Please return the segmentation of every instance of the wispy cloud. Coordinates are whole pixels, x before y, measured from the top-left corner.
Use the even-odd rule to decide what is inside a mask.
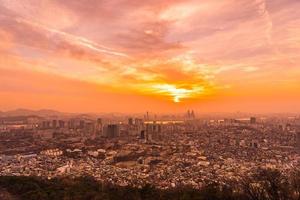
[[[115,51],[112,49],[96,43],[83,37],[78,36],[74,35],[55,29],[39,24],[38,23],[29,21],[24,19],[19,18],[15,20],[20,23],[24,23],[34,27],[42,29],[53,34],[56,34],[62,37],[68,41],[74,44],[76,44],[90,49],[101,53],[105,53],[117,56],[128,57],[128,55],[127,54]]]

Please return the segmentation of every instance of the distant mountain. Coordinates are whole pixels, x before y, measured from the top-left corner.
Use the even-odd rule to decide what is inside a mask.
[[[46,109],[38,110],[20,109],[15,109],[17,110],[13,110],[5,112],[0,113],[1,116],[30,116],[34,115],[39,116],[57,116],[64,115],[66,114],[58,111]]]

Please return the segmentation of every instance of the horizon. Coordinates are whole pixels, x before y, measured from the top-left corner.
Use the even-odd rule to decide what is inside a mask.
[[[281,115],[294,115],[289,117],[300,117],[300,113],[298,112],[245,112],[241,111],[223,112],[203,112],[192,109],[190,109],[180,112],[151,112],[147,111],[141,112],[121,112],[115,111],[103,112],[99,111],[91,112],[67,112],[59,110],[51,109],[39,109],[19,108],[15,108],[17,109],[4,110],[0,110],[0,114],[7,113],[12,113],[21,111],[24,112],[39,112],[43,111],[50,112],[58,112],[59,114],[76,115],[106,115],[117,114],[126,116],[130,116],[143,115],[149,112],[149,114],[161,116],[159,115],[172,115],[179,116],[184,115],[189,111],[194,111],[196,115],[196,118],[206,117],[210,115],[248,115],[248,117],[258,116],[262,117],[263,116],[276,115],[280,116]]]
[[[189,109],[204,113],[225,113],[240,112],[263,113],[300,113],[300,13],[300,2],[296,0],[260,0],[230,1],[163,0],[157,1],[119,0],[91,2],[84,0],[77,1],[27,0],[22,1],[0,0],[0,36],[2,40],[0,47],[0,110],[11,110],[19,108],[34,109],[50,109],[73,113],[95,113],[99,112],[140,113],[147,111],[158,113],[182,113]]]

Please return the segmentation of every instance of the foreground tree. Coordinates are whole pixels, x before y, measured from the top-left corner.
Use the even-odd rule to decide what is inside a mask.
[[[241,185],[242,190],[244,194],[248,199],[253,200],[291,200],[292,189],[288,180],[287,177],[282,174],[279,170],[275,169],[259,169],[257,172],[247,177],[242,178]]]
[[[298,168],[299,169],[294,169],[292,173],[291,174],[291,178],[290,176],[292,191],[293,199],[298,200],[300,200],[300,169]]]
[[[289,175],[282,174],[280,171],[272,169],[261,169],[256,172],[238,180],[228,180],[222,183],[214,182],[208,183],[200,189],[195,189],[188,186],[180,186],[165,190],[161,190],[151,185],[146,185],[141,188],[130,187],[130,186],[125,187],[99,182],[90,177],[71,178],[67,177],[48,180],[37,177],[0,177],[0,188],[19,199],[30,200],[76,200],[117,200],[121,199],[128,200],[179,200],[300,200],[300,170],[296,169]]]

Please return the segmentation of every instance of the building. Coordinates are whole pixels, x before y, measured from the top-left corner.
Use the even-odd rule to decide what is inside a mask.
[[[103,126],[102,121],[101,117],[100,119],[99,117],[96,122],[95,129],[96,136],[97,135],[101,135],[102,133]]]
[[[145,139],[145,130],[142,130],[140,133],[140,139]]]
[[[41,125],[41,129],[50,129],[50,121],[43,121]]]
[[[94,137],[95,133],[95,123],[93,122],[85,122],[84,127],[83,131],[84,129],[84,134],[85,136],[89,135],[93,135]]]
[[[84,120],[80,120],[79,123],[79,127],[77,128],[81,129],[84,129],[85,127],[85,121]]]
[[[162,131],[162,125],[160,124],[158,124],[154,122],[155,123],[150,124],[146,124],[146,140],[158,140]]]
[[[194,110],[190,110],[192,111],[188,110],[186,116],[188,120],[191,120],[195,119],[195,115]]]
[[[65,126],[65,122],[63,120],[59,120],[58,123],[59,128],[64,128]]]
[[[100,125],[102,125],[103,121],[102,123],[102,118],[98,118],[97,120],[97,124]]]
[[[58,127],[58,121],[56,120],[52,120],[52,128],[55,129]]]
[[[251,117],[250,120],[250,124],[256,124],[256,120],[257,121],[255,117]]]
[[[74,119],[70,119],[68,122],[68,128],[71,129],[76,129],[76,121]]]
[[[128,124],[131,126],[134,125],[134,121],[133,118],[129,118],[128,120]]]
[[[158,124],[155,123],[151,124],[147,124],[146,127],[146,131],[150,133],[156,132],[154,133],[160,133],[161,131],[161,124]]]
[[[135,118],[135,125],[141,126],[142,124],[143,126],[143,119],[137,118]]]
[[[110,138],[114,138],[120,136],[120,129],[119,125],[115,124],[110,124],[106,126],[103,129],[103,135],[106,137]]]

